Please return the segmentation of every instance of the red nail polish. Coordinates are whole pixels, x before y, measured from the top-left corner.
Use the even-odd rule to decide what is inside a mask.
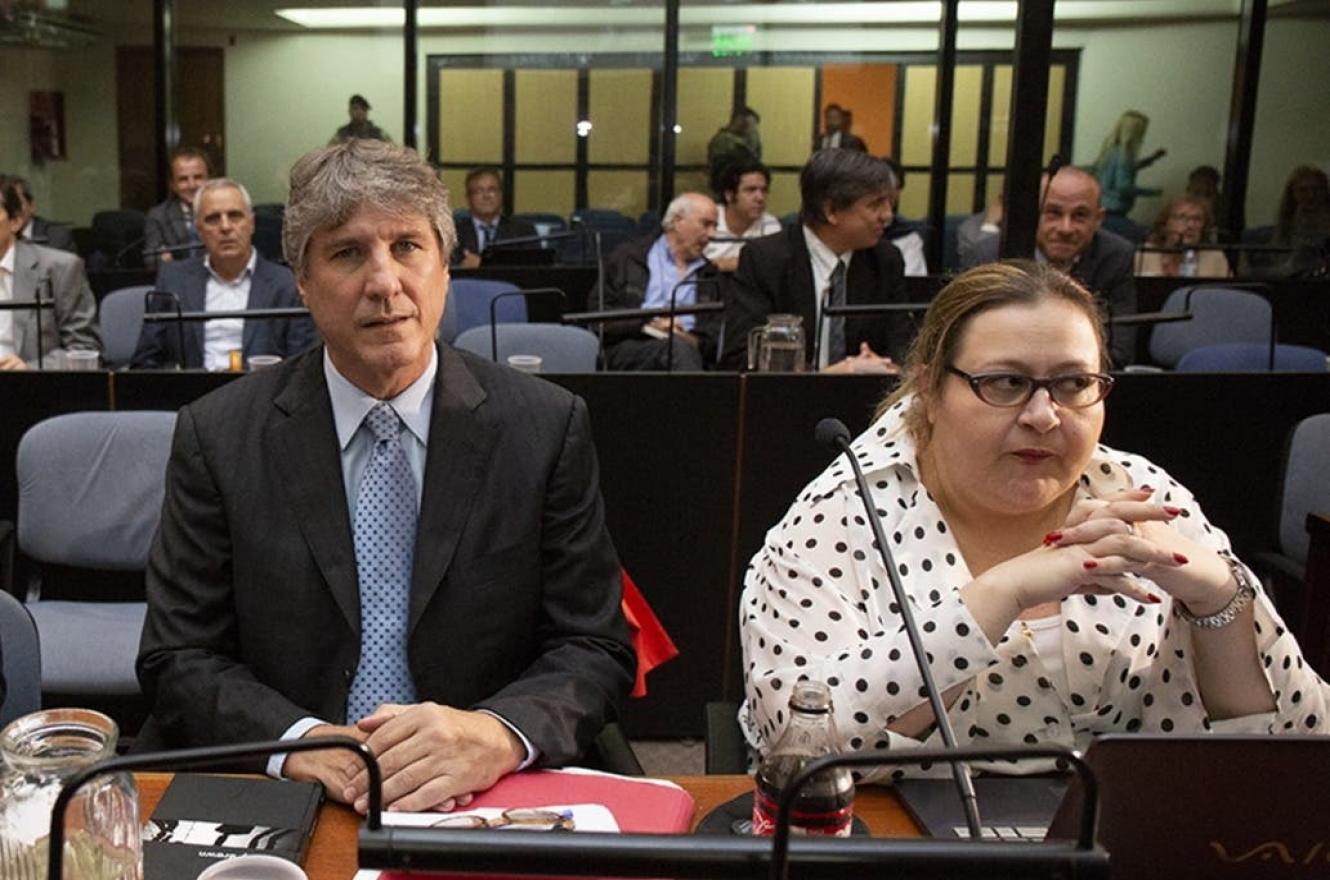
[[[1155,490],[1151,485],[1143,485],[1138,488],[1138,491],[1142,492],[1151,493]]]
[[[1184,565],[1189,562],[1188,558],[1184,555],[1180,553],[1174,553],[1173,556],[1174,561],[1179,565]]]
[[[1043,543],[1046,546],[1056,543],[1061,540],[1063,536],[1061,531],[1054,530],[1048,533],[1044,536]]]
[[[1162,602],[1161,598],[1156,595],[1152,594],[1147,594],[1148,601],[1152,604],[1159,604]]]
[[[1098,568],[1098,563],[1094,560],[1085,560],[1083,563],[1083,567],[1088,570]]]
[[[1173,506],[1165,505],[1163,508],[1166,513],[1171,517],[1176,517],[1182,512],[1180,508]]]

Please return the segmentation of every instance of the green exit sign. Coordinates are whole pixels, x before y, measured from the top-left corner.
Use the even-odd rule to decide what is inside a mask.
[[[721,58],[745,55],[752,52],[756,27],[752,25],[714,25],[711,29],[711,48],[713,57]]]

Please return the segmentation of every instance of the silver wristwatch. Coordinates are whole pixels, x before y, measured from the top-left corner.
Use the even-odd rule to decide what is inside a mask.
[[[1182,602],[1176,600],[1173,604],[1173,611],[1176,616],[1199,628],[1208,629],[1218,629],[1230,625],[1237,617],[1253,600],[1257,594],[1257,589],[1245,567],[1228,552],[1219,552],[1221,557],[1229,567],[1237,584],[1236,592],[1226,605],[1215,613],[1204,616],[1197,616],[1190,612]]]

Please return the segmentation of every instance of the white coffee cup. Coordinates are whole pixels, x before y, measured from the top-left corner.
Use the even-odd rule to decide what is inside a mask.
[[[309,876],[299,865],[276,856],[248,855],[215,861],[198,876],[198,880],[309,880]]]
[[[308,880],[307,875],[301,867],[290,861],[274,856],[258,854],[248,854],[214,863],[198,875],[197,880]]]
[[[94,371],[100,368],[100,352],[93,350],[73,349],[64,351],[65,361],[65,369],[69,371]]]
[[[260,354],[248,356],[246,363],[248,370],[253,371],[264,367],[273,366],[281,362],[282,358],[276,355],[267,355]]]
[[[524,354],[515,354],[507,357],[507,362],[509,366],[517,370],[528,373],[540,373],[543,361],[540,356]]]

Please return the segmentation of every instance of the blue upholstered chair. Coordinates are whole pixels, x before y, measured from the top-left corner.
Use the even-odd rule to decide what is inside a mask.
[[[488,326],[470,328],[458,336],[454,344],[457,348],[505,363],[510,355],[521,354],[536,355],[542,358],[542,373],[588,373],[596,371],[599,349],[598,339],[594,333],[579,327],[545,323],[526,324],[499,324],[495,326],[496,335],[492,337]],[[497,339],[497,358],[491,343]]]
[[[1162,311],[1178,313],[1190,311],[1192,320],[1160,324],[1153,328],[1149,348],[1151,359],[1160,366],[1174,368],[1187,352],[1200,347],[1225,343],[1260,343],[1269,344],[1272,332],[1272,311],[1268,300],[1252,292],[1218,286],[1197,285],[1175,289],[1165,300]]]
[[[121,288],[106,294],[99,306],[99,321],[103,345],[103,362],[108,369],[119,369],[129,365],[139,342],[145,309],[144,295],[153,289],[152,285]]]
[[[0,705],[0,729],[16,718],[40,709],[41,662],[37,630],[32,618],[21,602],[10,594],[0,591],[0,651],[3,661],[3,676],[5,683],[5,695]]]
[[[451,281],[448,297],[438,333],[440,339],[451,344],[462,333],[474,327],[488,327],[491,322],[491,303],[503,294],[514,294],[520,290],[517,286],[509,282],[470,278],[458,278]],[[494,309],[495,323],[525,323],[527,319],[526,301],[523,296],[508,295],[499,300]]]
[[[1197,348],[1187,352],[1178,362],[1175,369],[1179,372],[1265,372],[1271,370],[1285,372],[1327,372],[1327,354],[1319,349],[1293,345],[1275,345],[1273,351],[1273,366],[1271,362],[1271,348],[1268,343],[1222,343]]]

